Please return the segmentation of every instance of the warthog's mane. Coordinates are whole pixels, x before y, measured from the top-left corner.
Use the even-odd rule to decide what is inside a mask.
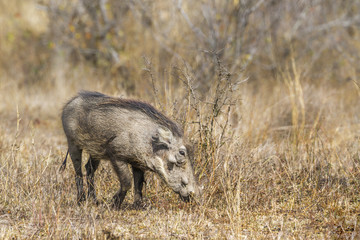
[[[169,129],[172,133],[178,137],[183,137],[183,132],[181,128],[167,117],[149,104],[138,100],[126,99],[111,97],[98,92],[93,92],[83,91],[78,94],[83,97],[97,98],[101,98],[103,99],[96,104],[100,107],[116,107],[131,110],[139,111],[145,114],[159,124]]]

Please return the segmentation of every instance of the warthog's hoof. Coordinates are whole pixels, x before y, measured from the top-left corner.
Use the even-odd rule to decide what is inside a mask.
[[[184,197],[180,195],[179,195],[181,200],[185,202],[189,202],[191,198],[190,195],[185,197]]]
[[[119,210],[123,201],[125,197],[125,195],[123,194],[116,194],[113,198],[112,208],[116,209],[114,210]]]
[[[142,201],[135,201],[132,206],[133,209],[138,210],[145,210],[147,206],[147,204]]]
[[[86,194],[80,194],[79,196],[78,194],[77,201],[78,205],[80,205],[86,200],[85,195]]]

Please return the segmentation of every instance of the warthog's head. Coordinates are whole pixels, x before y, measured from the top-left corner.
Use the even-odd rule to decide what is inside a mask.
[[[171,131],[160,128],[152,138],[152,146],[155,157],[154,169],[172,189],[175,192],[179,194],[181,199],[185,201],[189,201],[191,197],[197,198],[199,196],[200,192],[194,173],[192,161],[192,150],[183,143],[182,137],[177,137],[173,135]]]

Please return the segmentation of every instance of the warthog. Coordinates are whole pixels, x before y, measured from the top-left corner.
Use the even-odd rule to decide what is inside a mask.
[[[68,148],[75,170],[75,178],[77,189],[77,198],[79,203],[85,199],[81,166],[82,150],[86,150],[90,156],[85,166],[87,177],[88,197],[96,201],[94,182],[94,174],[99,165],[100,160],[109,160],[120,181],[120,189],[113,197],[115,206],[120,207],[131,184],[132,176],[129,167],[131,164],[134,184],[134,205],[141,204],[144,178],[144,171],[149,170],[158,174],[173,191],[179,194],[182,200],[188,201],[191,196],[198,196],[199,191],[190,159],[191,152],[184,142],[182,129],[176,124],[150,105],[143,102],[112,97],[96,92],[83,91],[73,98],[64,106],[62,114],[62,122],[68,143]],[[62,169],[66,164],[66,157],[62,166]]]

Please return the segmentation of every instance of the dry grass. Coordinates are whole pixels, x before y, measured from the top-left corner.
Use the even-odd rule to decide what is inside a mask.
[[[66,152],[66,142],[59,120],[62,105],[71,94],[54,98],[55,93],[27,94],[22,90],[3,87],[0,94],[11,101],[1,104],[0,146],[1,150],[1,193],[0,210],[1,238],[142,238],[237,238],[241,237],[260,238],[306,238],[357,237],[360,204],[359,187],[359,146],[357,136],[357,125],[350,122],[359,107],[346,105],[347,90],[330,91],[305,87],[301,96],[295,95],[300,91],[288,89],[295,84],[279,84],[278,90],[264,98],[252,93],[249,85],[243,85],[239,91],[242,97],[241,104],[234,106],[228,129],[223,133],[222,129],[226,116],[219,118],[211,136],[198,136],[198,124],[188,124],[187,129],[188,137],[198,141],[197,169],[204,192],[200,205],[188,205],[183,203],[152,174],[147,175],[145,200],[148,207],[139,211],[131,209],[131,193],[120,211],[111,210],[111,197],[119,185],[109,166],[103,162],[97,173],[98,196],[104,202],[98,206],[88,203],[77,207],[76,202],[73,168],[69,166],[64,174],[59,174],[58,169]],[[210,125],[213,113],[206,104],[199,104],[202,121]],[[305,106],[305,113],[313,116],[313,120],[301,125],[301,106]],[[278,95],[277,91],[285,92],[285,95]],[[226,135],[220,143],[221,134]],[[295,104],[301,100],[304,104]],[[307,112],[308,106],[313,112]]]
[[[119,68],[90,64],[83,60],[73,66],[60,51],[55,51],[51,43],[48,50],[38,46],[48,28],[42,26],[37,28],[38,21],[26,21],[27,15],[17,14],[12,5],[0,1],[8,10],[0,19],[5,32],[0,49],[4,56],[0,57],[3,64],[0,70],[0,239],[139,239],[357,239],[360,235],[360,196],[359,91],[356,68],[347,61],[340,66],[355,80],[334,83],[331,76],[322,75],[319,81],[314,80],[319,72],[298,58],[301,46],[291,51],[289,59],[279,67],[272,80],[261,79],[270,72],[258,70],[255,63],[251,63],[244,74],[236,63],[227,69],[229,59],[222,61],[220,55],[210,51],[192,55],[184,47],[194,39],[174,31],[166,42],[159,41],[156,28],[143,33],[139,23],[131,25],[132,14],[123,24],[125,33],[135,37],[120,52],[121,59],[126,59]],[[111,198],[119,185],[109,165],[103,161],[96,175],[97,195],[101,202],[98,206],[88,202],[78,207],[76,197],[73,166],[69,166],[62,175],[58,170],[67,150],[66,141],[60,122],[60,114],[63,104],[80,89],[100,91],[111,95],[140,98],[151,103],[184,126],[187,137],[193,142],[196,149],[196,172],[204,189],[200,203],[185,204],[152,173],[146,175],[145,199],[146,207],[140,211],[132,208],[132,193],[128,194],[121,209],[117,211],[111,208]],[[332,63],[326,55],[315,63],[322,66]],[[171,57],[169,51],[164,51],[164,42],[176,53],[183,57]],[[153,14],[154,27],[162,19]],[[34,49],[25,52],[24,40]],[[144,45],[138,45],[140,35],[146,39]],[[246,75],[255,76],[255,80],[244,81]],[[12,70],[5,57],[14,60]],[[179,20],[175,25],[188,26]],[[39,71],[32,69],[37,66],[44,66]],[[126,77],[119,69],[128,70]],[[177,48],[175,39],[182,43]],[[164,9],[168,8],[164,0]]]

